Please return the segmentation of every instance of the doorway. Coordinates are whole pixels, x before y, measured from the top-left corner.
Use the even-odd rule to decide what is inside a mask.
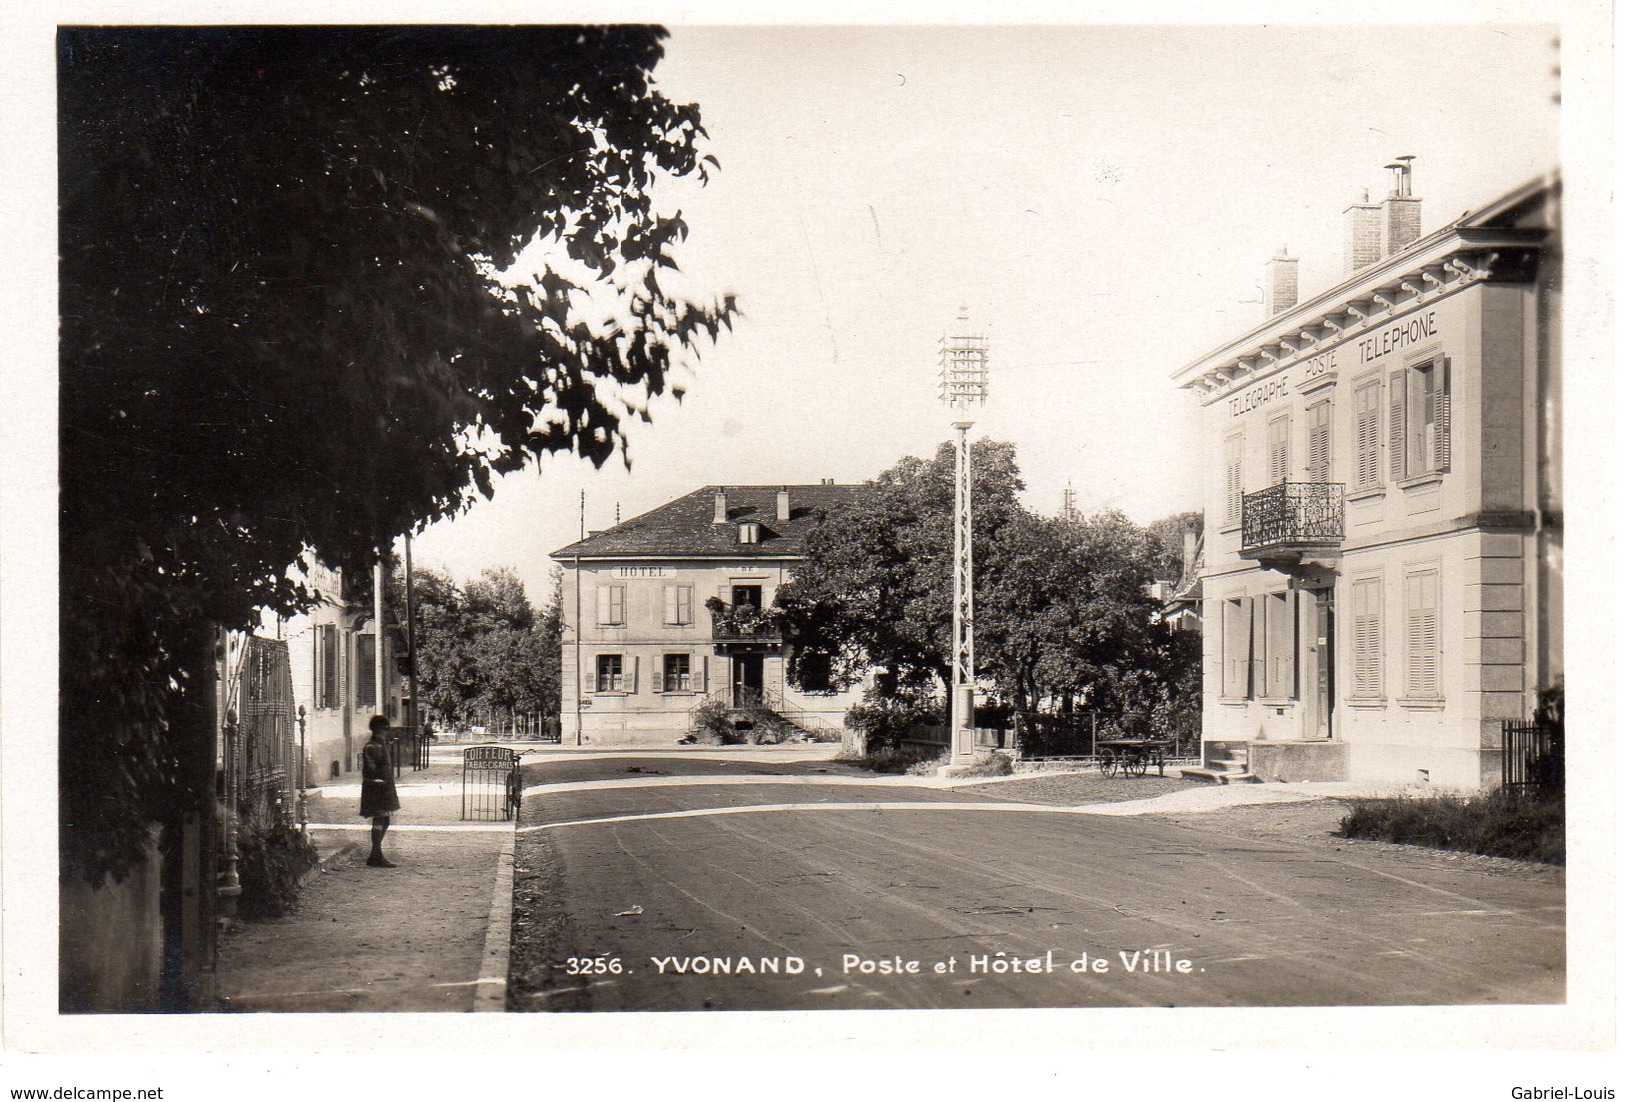
[[[1312,632],[1311,647],[1313,659],[1311,682],[1314,697],[1312,738],[1326,740],[1333,738],[1333,715],[1335,700],[1335,676],[1334,643],[1336,636],[1334,590],[1328,587],[1313,590]]]
[[[733,656],[732,661],[733,706],[739,708],[761,705],[763,698],[763,656],[759,654],[743,654]]]

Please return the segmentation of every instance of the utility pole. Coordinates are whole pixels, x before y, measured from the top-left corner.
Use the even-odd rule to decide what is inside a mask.
[[[961,307],[955,332],[941,340],[939,398],[949,407],[955,436],[955,459],[953,647],[953,681],[950,698],[950,767],[971,764],[976,758],[974,708],[975,695],[972,470],[968,432],[974,422],[973,411],[985,401],[988,388],[988,344],[985,335],[971,334],[967,308]]]
[[[581,661],[582,605],[581,561],[579,551],[574,560],[575,595],[574,640],[575,666],[575,729],[577,746],[583,745],[582,694],[585,682]],[[579,516],[579,540],[586,539],[585,516],[585,488],[580,491]]]
[[[428,764],[428,746],[421,742],[424,733],[421,715],[415,645],[415,610],[411,532],[409,528],[404,535],[404,575],[408,682],[411,701],[407,719],[407,724],[412,733],[414,747],[421,749],[414,762],[414,768],[426,768]]]

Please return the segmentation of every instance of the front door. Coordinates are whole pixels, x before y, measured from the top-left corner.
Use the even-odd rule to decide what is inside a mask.
[[[762,702],[763,680],[763,656],[759,654],[734,655],[732,660],[733,676],[733,707],[746,707],[758,705]]]
[[[1314,651],[1315,737],[1325,739],[1332,738],[1332,715],[1335,697],[1333,640],[1335,636],[1334,590],[1330,588],[1314,590],[1314,632],[1313,647]]]

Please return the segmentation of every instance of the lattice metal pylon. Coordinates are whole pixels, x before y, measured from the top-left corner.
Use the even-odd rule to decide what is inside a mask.
[[[956,713],[961,710],[964,689],[975,685],[974,636],[974,587],[971,480],[971,464],[968,431],[970,424],[956,424],[956,471],[954,525],[954,579],[955,591],[953,623],[955,703]],[[955,715],[955,729],[973,728],[972,717]]]
[[[976,682],[974,652],[974,598],[972,472],[969,431],[973,424],[972,410],[982,404],[987,394],[988,349],[986,336],[970,334],[966,311],[961,308],[956,334],[943,337],[941,352],[941,377],[939,395],[952,411],[952,425],[955,431],[954,573],[952,658],[953,680],[950,705],[951,763],[962,763],[974,757],[974,687]]]

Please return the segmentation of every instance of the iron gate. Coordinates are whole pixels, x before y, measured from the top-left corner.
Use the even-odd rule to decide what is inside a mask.
[[[517,811],[519,792],[518,752],[502,746],[475,746],[465,750],[463,756],[462,820],[510,820]]]

